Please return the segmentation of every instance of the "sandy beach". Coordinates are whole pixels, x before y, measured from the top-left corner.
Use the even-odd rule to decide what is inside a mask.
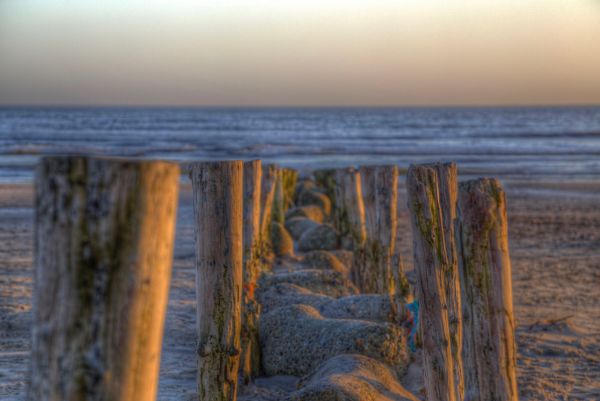
[[[507,184],[510,251],[513,267],[514,306],[517,320],[518,380],[520,398],[526,400],[600,400],[600,207],[600,184],[565,185],[557,182],[541,186],[519,183]],[[30,185],[2,185],[0,192],[0,398],[9,401],[22,400],[25,391],[30,337],[33,242],[33,191]],[[193,225],[190,186],[184,183],[181,193],[178,215],[173,271],[163,347],[158,400],[163,401],[185,401],[194,399],[196,384],[196,354]],[[240,389],[242,400],[277,400],[295,387],[297,378],[291,377],[258,380],[255,386]],[[409,276],[412,268],[412,242],[405,194],[402,187],[400,218],[404,263]],[[402,382],[406,388],[421,396],[418,359]]]

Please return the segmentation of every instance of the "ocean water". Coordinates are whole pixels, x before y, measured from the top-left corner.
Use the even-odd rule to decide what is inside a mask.
[[[166,159],[187,162],[196,160],[261,158],[266,161],[299,168],[334,167],[367,164],[396,164],[405,168],[411,163],[454,160],[459,164],[459,171],[465,175],[491,175],[507,180],[600,181],[600,107],[524,108],[306,108],[237,109],[221,108],[0,108],[0,183],[32,182],[35,164],[41,155],[73,153]]]

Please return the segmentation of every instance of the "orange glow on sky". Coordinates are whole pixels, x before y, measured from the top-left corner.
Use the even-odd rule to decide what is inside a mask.
[[[454,0],[393,1],[389,0],[261,1],[224,0],[220,1],[96,0],[77,1],[41,0],[5,0],[0,3],[0,104],[248,105],[474,105],[503,104],[600,104],[600,2],[595,0]]]

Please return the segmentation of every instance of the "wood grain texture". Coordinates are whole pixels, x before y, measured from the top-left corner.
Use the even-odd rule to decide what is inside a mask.
[[[196,269],[198,340],[198,392],[200,401],[228,401],[236,399],[240,354],[240,342],[243,272],[243,231],[242,227],[243,215],[243,163],[239,161],[195,163],[191,169],[196,225]]]
[[[99,400],[132,400],[153,401],[156,396],[163,329],[170,277],[180,168],[170,163],[146,161],[132,162],[123,160],[76,157],[51,157],[41,159],[36,172],[36,221],[35,236],[34,319],[32,334],[31,374],[27,397],[28,401]]]
[[[283,224],[285,219],[284,215],[286,209],[285,204],[285,200],[283,184],[282,180],[283,170],[277,166],[276,169],[275,188],[275,192],[273,201],[272,214],[272,221],[279,222],[277,223]]]
[[[263,165],[263,170],[261,186],[261,201],[260,234],[261,250],[262,248],[263,257],[267,256],[267,253],[272,252],[271,239],[271,223],[273,220],[275,198],[277,183],[279,175],[279,170],[277,166],[273,164]]]
[[[457,401],[461,399],[456,393],[457,386],[454,381],[454,369],[457,362],[452,351],[448,310],[448,295],[446,288],[448,272],[454,268],[448,254],[448,249],[453,248],[445,243],[452,238],[447,238],[443,214],[447,212],[449,221],[451,213],[442,207],[442,200],[441,188],[446,187],[451,192],[449,185],[440,185],[438,174],[439,167],[428,165],[410,165],[407,176],[407,184],[408,205],[411,217],[411,225],[413,236],[414,263],[417,280],[416,287],[416,297],[420,306],[419,315],[420,331],[423,343],[423,367],[426,397],[428,401]],[[447,199],[452,197],[448,194]]]
[[[366,239],[365,212],[363,201],[361,182],[361,177],[357,169],[351,168],[337,169],[334,176],[335,184],[334,211],[333,209],[334,224],[339,233],[346,248],[353,250],[362,246]]]
[[[260,347],[258,339],[258,326],[260,310],[260,305],[255,298],[255,292],[260,272],[261,263],[260,254],[260,210],[262,174],[262,164],[260,160],[244,161],[243,201],[244,205],[243,216],[243,245],[244,249],[243,292],[241,339],[242,354],[240,363],[242,374],[246,383],[253,377],[260,374]]]
[[[443,227],[444,242],[446,249],[447,264],[445,268],[444,282],[446,295],[450,342],[453,358],[453,366],[456,400],[462,400],[464,396],[464,376],[462,358],[463,327],[462,316],[460,279],[455,233],[457,218],[458,175],[456,163],[437,163],[431,166],[436,170],[439,192],[440,205]]]
[[[498,180],[485,178],[459,184],[457,238],[462,289],[464,332],[464,345],[465,401],[484,401],[488,400],[513,401],[518,399],[515,368],[516,364],[516,349],[514,337],[515,323],[513,314],[512,295],[511,265],[509,256],[505,194]]]
[[[363,293],[373,293],[394,294],[396,290],[396,277],[400,277],[399,273],[393,271],[399,267],[392,264],[397,230],[397,199],[398,170],[396,166],[365,166],[360,168],[361,181],[365,214],[366,240],[362,249],[362,254],[357,259],[362,259],[362,267],[359,273],[360,277],[359,287]]]

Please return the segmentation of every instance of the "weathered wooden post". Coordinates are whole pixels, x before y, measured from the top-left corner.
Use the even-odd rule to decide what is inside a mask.
[[[395,239],[397,228],[397,194],[398,170],[396,166],[362,166],[360,171],[365,212],[366,241],[363,247],[363,270],[360,274],[361,278],[359,287],[363,293],[384,293],[394,294],[396,290],[395,276],[400,277],[393,272],[392,257],[394,253]]]
[[[276,177],[275,182],[275,192],[273,201],[272,214],[272,220],[278,222],[276,223],[284,224],[285,206],[284,207],[285,200],[283,184],[282,180],[283,172],[281,168],[277,167]]]
[[[428,400],[462,400],[463,395],[462,342],[462,331],[460,289],[454,230],[456,215],[457,175],[456,165],[454,163],[410,166],[407,178],[408,205],[411,215],[417,283],[416,293],[420,308],[420,329],[423,340],[423,350],[425,385]]]
[[[324,190],[326,196],[329,198],[333,205],[335,205],[335,185],[336,187],[335,178],[335,169],[321,169],[313,171],[313,176],[318,187]]]
[[[278,180],[279,170],[277,166],[273,164],[264,165],[261,186],[261,194],[260,239],[260,244],[262,251],[262,257],[267,256],[266,253],[271,251],[271,224],[273,217],[273,211],[277,182]]]
[[[513,315],[512,296],[511,265],[509,257],[505,195],[500,183],[495,179],[484,178],[461,183],[459,187],[458,200],[459,215],[457,229],[458,248],[461,279],[464,332],[465,401],[486,400],[513,401],[518,400],[516,377],[516,350],[514,336],[515,324]]]
[[[298,177],[299,175],[297,170],[289,168],[281,168],[281,177],[283,197],[283,210],[284,212],[292,206],[295,193],[296,185],[298,181]]]
[[[177,165],[163,162],[75,157],[42,158],[37,168],[36,190],[35,266],[31,366],[27,401],[99,400],[127,400],[154,401],[156,396],[163,330],[171,272],[174,232],[180,171]]]
[[[241,161],[199,162],[192,166],[191,173],[193,188],[196,225],[196,269],[198,343],[198,391],[200,401],[219,401],[236,399],[240,354],[241,306],[242,301],[243,239],[242,227],[243,211],[243,165]]]
[[[460,280],[455,232],[457,217],[458,176],[456,163],[438,163],[434,165],[437,174],[439,190],[440,206],[442,217],[444,240],[448,262],[444,277],[451,349],[453,357],[453,368],[455,389],[457,400],[462,400],[464,396],[464,377],[462,357],[463,328],[462,315]]]
[[[334,176],[335,182],[334,223],[335,226],[342,238],[342,242],[346,248],[353,250],[362,247],[366,239],[365,212],[363,201],[361,183],[361,177],[357,170],[353,168],[346,168],[342,169],[337,169]]]
[[[261,160],[253,160],[244,163],[243,196],[244,200],[243,219],[243,252],[244,264],[243,277],[244,281],[243,288],[243,303],[241,337],[242,354],[241,359],[241,369],[246,385],[252,377],[258,375],[260,371],[260,348],[258,340],[258,325],[260,309],[260,305],[255,298],[255,291],[260,272],[261,261],[260,256],[260,212],[262,169]]]

